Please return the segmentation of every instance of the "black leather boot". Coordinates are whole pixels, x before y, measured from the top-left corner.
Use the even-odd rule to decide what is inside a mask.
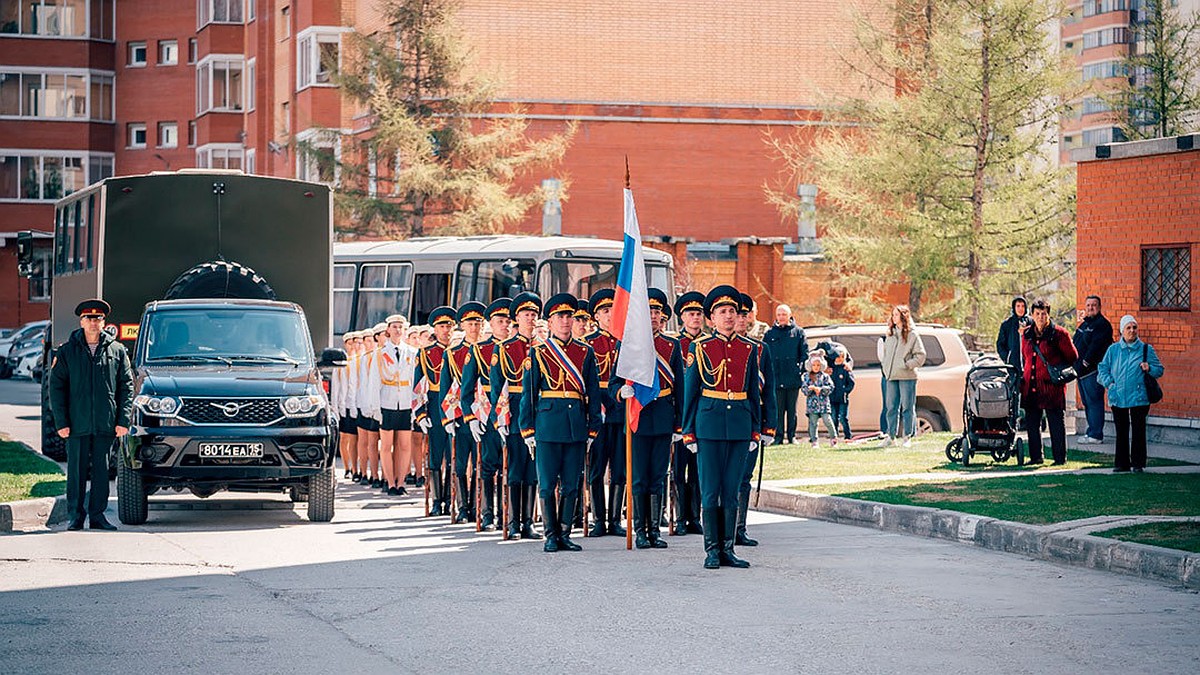
[[[538,534],[533,527],[533,515],[534,507],[538,500],[537,485],[524,485],[520,489],[524,491],[522,499],[522,521],[520,533],[521,538],[535,540],[542,539],[542,535]]]
[[[579,494],[575,493],[572,497],[563,500],[560,506],[560,512],[561,516],[559,526],[557,533],[558,537],[558,545],[561,550],[574,551],[579,551],[583,548],[572,541],[570,537],[571,527],[571,514],[577,513],[577,506],[580,501]]]
[[[602,478],[601,480],[592,482],[588,486],[591,503],[591,509],[593,516],[593,523],[589,532],[589,537],[599,537],[607,535],[606,525],[607,519],[606,515],[604,483]]]
[[[442,515],[447,516],[452,516],[452,506],[450,498],[451,494],[451,484],[453,477],[452,472],[443,472],[442,477],[443,481],[442,486]]]
[[[737,557],[734,551],[738,509],[736,505],[723,507],[722,520],[721,550],[719,556],[721,565],[737,568],[750,568],[750,563]]]
[[[701,514],[700,490],[698,485],[689,485],[687,490],[688,494],[687,498],[690,504],[690,510],[688,516],[687,532],[690,534],[703,534],[703,529],[700,522]]]
[[[508,539],[515,540],[521,536],[521,526],[523,510],[523,487],[519,485],[510,485],[508,499],[509,509],[508,516],[509,520],[508,527]]]
[[[701,512],[705,554],[704,569],[717,569],[721,566],[720,555],[720,509],[705,509]]]
[[[493,509],[495,494],[495,482],[486,479],[483,483],[483,504],[481,516],[481,531],[495,531],[495,517]]]
[[[426,489],[430,491],[430,516],[440,516],[442,511],[442,505],[441,501],[442,497],[441,491],[442,483],[439,470],[434,469],[429,470],[429,479],[426,485]]]
[[[460,523],[472,520],[469,507],[468,507],[470,495],[466,476],[455,476],[457,486],[456,501],[456,510],[455,517],[453,522]]]
[[[541,500],[542,508],[542,515],[545,534],[544,552],[552,553],[560,550],[559,541],[557,530],[559,523],[556,500],[552,497],[548,499]]]
[[[664,511],[663,500],[663,495],[657,494],[648,495],[650,517],[648,527],[648,536],[650,544],[653,548],[663,549],[668,548],[668,543],[661,538],[659,522]]]
[[[674,515],[674,525],[672,529],[669,533],[673,536],[682,536],[687,534],[686,520],[688,515],[685,508],[684,490],[683,486],[678,486],[676,492],[676,496],[672,503],[672,511]]]
[[[583,474],[581,474],[578,480],[578,485],[576,493],[577,497],[573,510],[574,516],[571,522],[572,528],[582,531],[585,526],[585,515],[583,509],[583,502],[582,498],[583,490],[586,489],[586,482]]]
[[[85,515],[79,515],[72,519],[66,530],[75,531],[82,530],[84,526]]]
[[[626,529],[622,526],[624,501],[625,497],[625,483],[611,483],[608,489],[609,504],[608,519],[608,534],[615,536],[625,537],[627,533]]]
[[[107,521],[106,517],[102,514],[89,518],[89,529],[96,530],[116,531],[118,528]]]
[[[758,546],[758,541],[748,537],[746,529],[746,523],[749,505],[749,500],[750,496],[749,492],[740,492],[739,497],[737,527],[735,537],[735,543],[739,546]]]
[[[648,509],[647,500],[645,495],[635,494],[632,499],[633,519],[633,523],[635,531],[635,547],[639,549],[647,549],[652,546],[647,535],[647,523],[648,517],[646,513]]]

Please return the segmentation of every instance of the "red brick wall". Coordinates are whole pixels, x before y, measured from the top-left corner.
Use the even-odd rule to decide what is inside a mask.
[[[1151,411],[1157,415],[1200,418],[1200,365],[1196,350],[1200,342],[1200,284],[1197,263],[1200,258],[1200,150],[1143,157],[1082,162],[1078,164],[1077,294],[1080,309],[1087,294],[1102,297],[1104,313],[1117,328],[1120,317],[1127,313],[1137,317],[1142,338],[1154,346],[1166,369],[1162,382],[1166,398]],[[1191,312],[1144,310],[1140,308],[1142,245],[1190,244],[1191,256]]]

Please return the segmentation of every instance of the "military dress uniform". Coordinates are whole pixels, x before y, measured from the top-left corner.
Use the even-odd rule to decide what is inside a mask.
[[[358,382],[356,397],[359,413],[357,426],[361,430],[375,434],[374,438],[362,433],[358,438],[358,464],[362,474],[358,482],[377,489],[380,485],[379,460],[377,442],[382,420],[382,411],[380,397],[382,382],[380,374],[380,348],[376,336],[386,332],[386,324],[377,324],[371,328],[360,331],[366,349],[359,359]],[[374,473],[370,468],[373,461]]]
[[[413,422],[423,429],[428,439],[428,460],[430,475],[425,487],[430,490],[433,503],[430,515],[449,515],[449,471],[450,439],[445,429],[441,401],[441,374],[449,345],[436,342],[420,349],[414,379],[414,391],[425,391],[413,413]],[[455,312],[451,307],[441,306],[432,311],[429,318],[430,325],[435,326],[444,323],[454,324]]]
[[[331,378],[331,401],[337,413],[339,434],[344,437],[357,437],[357,407],[355,403],[355,392],[357,385],[357,354],[347,356],[345,365],[335,369]],[[343,458],[345,477],[350,479],[356,467],[352,466],[353,454],[344,454]],[[343,344],[348,345],[359,335],[354,330],[343,334]]]
[[[757,546],[758,542],[747,535],[746,526],[753,475],[759,460],[759,453],[764,451],[765,446],[772,442],[776,433],[776,389],[773,370],[773,365],[768,346],[762,341],[748,334],[747,338],[753,341],[757,349],[761,410],[760,443],[748,455],[739,490],[738,513],[735,543],[740,546]],[[753,301],[748,294],[741,294],[741,313],[748,315],[753,305]]]
[[[700,522],[701,504],[696,454],[687,450],[681,441],[675,444],[671,468],[672,481],[675,492],[673,500],[675,535],[694,534],[702,534]],[[675,305],[675,315],[680,318],[685,311],[694,311],[703,312],[704,294],[697,291],[688,291],[678,298]],[[694,335],[682,329],[678,336],[681,355],[689,354],[693,341],[705,335],[702,330]],[[676,393],[682,402],[682,390]]]
[[[685,365],[683,417],[683,440],[688,447],[697,451],[702,507],[702,522],[706,555],[705,567],[711,569],[721,566],[748,567],[748,563],[736,557],[734,550],[739,485],[751,445],[759,441],[761,408],[757,349],[752,341],[735,333],[727,336],[717,332],[693,341]],[[740,303],[739,293],[733,287],[721,285],[707,293],[704,305],[705,314],[711,316],[715,308],[728,305],[738,307]]]
[[[534,345],[525,363],[520,421],[521,436],[535,452],[546,541],[544,547],[545,552],[581,549],[569,537],[576,501],[579,497],[578,482],[587,445],[595,439],[601,426],[601,395],[593,350],[584,341],[570,337],[565,340],[551,334],[543,344]],[[577,300],[570,294],[560,293],[549,300],[543,309],[544,319],[559,313],[574,313]]]
[[[468,467],[473,465],[476,460],[476,442],[466,426],[469,421],[464,418],[462,406],[462,392],[463,374],[472,356],[474,345],[464,339],[448,348],[440,379],[442,397],[455,397],[454,401],[449,401],[450,411],[443,414],[453,416],[444,420],[447,430],[452,435],[454,472],[457,487],[455,522],[474,519],[474,482],[468,480]],[[458,324],[470,320],[483,320],[486,307],[480,302],[470,301],[463,304],[457,311]]]
[[[507,465],[506,481],[509,487],[509,538],[541,539],[531,525],[537,496],[537,473],[535,464],[521,434],[520,413],[523,400],[523,380],[532,338],[515,332],[512,336],[503,342],[493,356],[490,376],[492,410],[490,416],[490,425],[496,428],[504,439]],[[536,294],[525,292],[514,297],[510,306],[510,315],[515,321],[519,312],[531,310],[540,313],[543,304]],[[507,415],[507,421],[501,419],[502,414]]]
[[[492,402],[491,369],[497,360],[503,341],[493,336],[472,346],[472,354],[463,370],[461,407],[465,422],[473,428],[483,431],[478,440],[479,445],[480,477],[483,492],[481,526],[483,530],[489,531],[495,528],[495,513],[501,510],[497,497],[502,495],[502,490],[498,490],[497,477],[502,467],[503,441],[491,414]],[[497,316],[509,317],[511,302],[510,298],[502,298],[492,302],[486,309],[486,319],[490,320]],[[487,400],[486,405],[481,405],[482,400]]]
[[[595,519],[590,536],[606,535],[625,536],[626,532],[621,523],[626,481],[626,462],[625,405],[616,399],[616,389],[612,385],[618,352],[618,341],[612,334],[597,325],[596,330],[584,339],[594,352],[603,403],[602,409],[603,423],[597,439],[592,446],[588,457],[587,478],[590,500]],[[595,291],[587,302],[592,313],[612,306],[616,294],[612,288]],[[605,472],[608,476],[607,505],[605,498]]]

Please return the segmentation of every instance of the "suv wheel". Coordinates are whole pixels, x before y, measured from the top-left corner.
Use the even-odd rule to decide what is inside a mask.
[[[308,517],[311,522],[329,522],[334,517],[334,491],[336,482],[333,467],[328,467],[313,475],[308,478]]]
[[[118,517],[123,524],[132,525],[144,524],[148,516],[147,494],[142,476],[131,468],[122,460],[118,466],[117,486],[118,490]]]
[[[917,435],[940,431],[944,430],[942,421],[939,415],[927,409],[921,408],[916,411],[915,429]]]
[[[291,486],[288,491],[290,500],[295,503],[304,503],[309,501],[309,498],[307,490],[298,486]]]

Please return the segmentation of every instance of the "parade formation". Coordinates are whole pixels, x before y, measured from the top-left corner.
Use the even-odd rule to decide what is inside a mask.
[[[629,536],[636,549],[668,548],[665,535],[703,534],[705,568],[750,566],[735,553],[735,546],[757,546],[744,530],[753,474],[763,448],[776,435],[771,363],[764,344],[749,334],[750,297],[725,284],[706,293],[687,291],[673,303],[660,288],[647,291],[658,387],[652,400],[630,408],[636,389],[615,371],[622,343],[612,332],[614,289],[600,289],[585,299],[561,292],[544,301],[529,291],[485,305],[474,301],[436,308],[428,317],[432,335],[398,314],[369,329],[343,335],[348,361],[331,377],[331,401],[338,415],[344,478],[392,496],[408,495],[407,486],[424,488],[426,517],[449,517],[452,523],[473,523],[479,532],[498,531],[504,540],[541,540],[544,552],[582,550],[573,536]],[[678,321],[679,333],[666,330],[673,316]]]

